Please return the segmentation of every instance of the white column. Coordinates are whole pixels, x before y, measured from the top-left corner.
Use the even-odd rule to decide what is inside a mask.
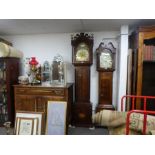
[[[127,25],[123,25],[122,27],[121,25],[120,43],[119,58],[118,58],[119,63],[118,68],[118,93],[117,106],[117,110],[120,111],[121,107],[121,100],[122,96],[126,95],[126,91],[127,75],[127,63],[128,47],[128,27]]]

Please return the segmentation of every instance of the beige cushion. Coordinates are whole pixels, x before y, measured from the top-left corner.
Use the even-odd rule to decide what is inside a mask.
[[[114,127],[116,127],[124,124],[126,120],[126,113],[122,112],[107,110],[103,110],[99,112],[94,115],[93,116],[93,122],[99,124],[103,126]]]
[[[121,112],[109,110],[103,110],[93,115],[93,122],[98,124],[102,126],[107,126],[111,132],[111,134],[113,130],[116,133],[123,133],[125,134],[124,130],[125,131],[124,127],[126,126],[126,118],[127,112]],[[142,133],[143,129],[143,123],[144,115],[139,113],[132,113],[130,117],[130,124],[129,129],[130,127],[130,132],[134,131],[138,133],[136,134]],[[147,123],[146,134],[154,134],[155,126],[155,117],[153,116],[147,115]]]

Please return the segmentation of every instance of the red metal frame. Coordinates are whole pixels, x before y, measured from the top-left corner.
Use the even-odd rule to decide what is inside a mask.
[[[129,133],[130,115],[133,113],[139,113],[144,114],[143,130],[143,134],[146,134],[146,128],[147,114],[155,114],[155,111],[150,111],[146,110],[147,99],[154,99],[155,101],[155,96],[142,96],[130,95],[126,95],[122,97],[121,100],[121,111],[125,110],[124,109],[125,102],[124,101],[125,99],[130,98],[132,101],[132,110],[131,110],[127,113],[126,124],[126,135],[130,134]],[[134,109],[135,105],[135,99],[143,99],[144,103],[144,107],[143,110],[136,110]]]

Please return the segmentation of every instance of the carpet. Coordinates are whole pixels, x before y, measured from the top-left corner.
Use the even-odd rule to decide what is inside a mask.
[[[92,128],[76,127],[69,127],[68,131],[68,135],[109,135],[108,129],[106,128],[101,127],[103,128],[100,127]]]
[[[68,135],[109,135],[108,130],[107,128],[95,127],[97,128],[91,128],[77,127],[69,127],[68,130]],[[0,127],[0,135],[6,135],[6,129],[4,127]],[[13,128],[10,129],[10,134],[13,135]]]

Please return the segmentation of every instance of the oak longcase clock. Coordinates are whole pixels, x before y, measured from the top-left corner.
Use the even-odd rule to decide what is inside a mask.
[[[99,102],[97,107],[97,111],[99,111],[103,109],[114,109],[112,103],[112,96],[113,78],[113,72],[115,69],[115,55],[116,49],[111,42],[106,45],[102,42],[101,42],[99,46],[96,50],[97,70],[99,73],[98,86],[98,90],[99,96],[98,98]]]
[[[90,67],[92,63],[93,53],[93,36],[85,33],[82,33],[78,34],[74,35],[76,36],[72,36],[71,42],[72,46],[72,62],[75,67],[75,103],[73,104],[72,119],[72,124],[76,126],[91,126],[92,109],[92,105],[90,102]]]

